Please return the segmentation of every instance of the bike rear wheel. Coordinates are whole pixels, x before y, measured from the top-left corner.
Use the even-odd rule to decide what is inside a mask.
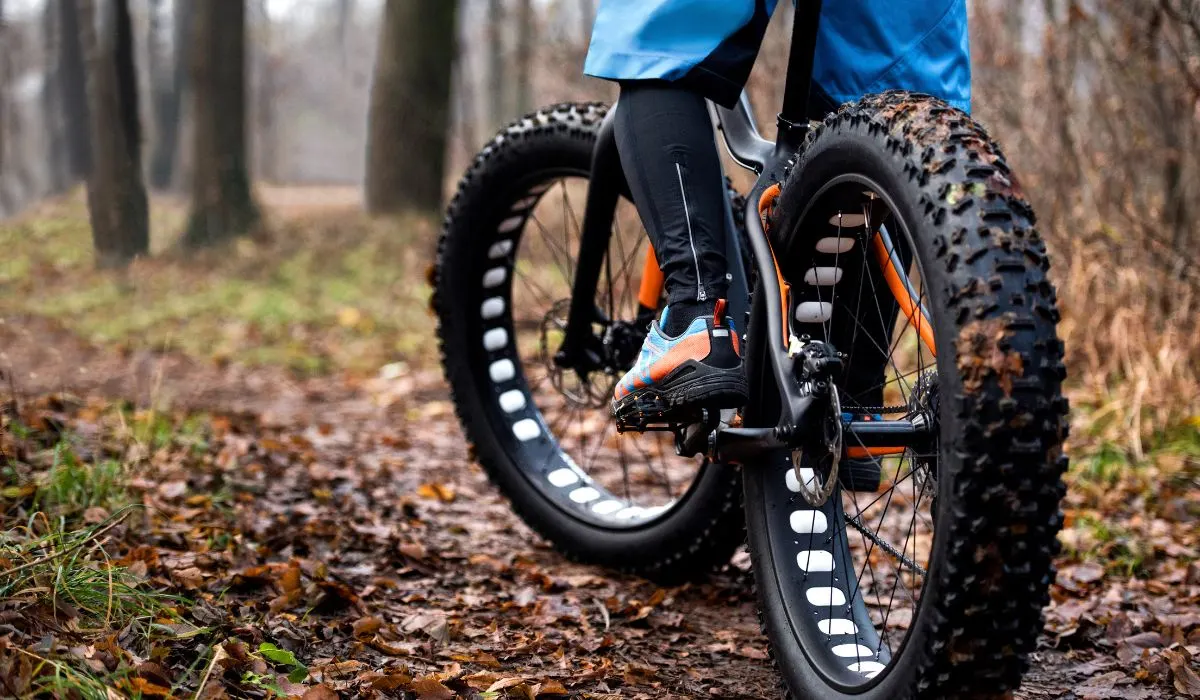
[[[744,540],[738,469],[675,455],[672,436],[662,433],[618,435],[609,411],[614,383],[633,362],[646,332],[647,310],[639,307],[637,286],[649,245],[632,203],[621,197],[612,205],[612,234],[597,286],[594,343],[606,365],[583,374],[559,367],[555,358],[563,339],[577,258],[594,145],[607,108],[597,104],[565,104],[534,113],[505,128],[476,158],[448,209],[438,254],[434,298],[443,363],[462,425],[481,465],[527,524],[572,558],[669,581],[692,578],[725,563]]]
[[[825,481],[832,462],[782,453],[744,468],[747,529],[765,630],[789,691],[802,698],[995,697],[1017,686],[1041,628],[1059,530],[1066,403],[1061,395],[1062,347],[1054,331],[1058,317],[1043,244],[1033,226],[1033,217],[998,149],[968,116],[930,97],[891,91],[847,106],[815,128],[779,196],[770,231],[782,274],[791,284],[791,332],[828,341],[846,356],[845,371],[837,380],[843,421],[907,418],[932,423],[934,437],[928,445],[894,450],[878,458],[882,473],[877,492],[835,490],[820,507],[801,497],[801,488]],[[756,297],[746,357],[752,396],[744,420],[750,426],[774,426],[779,414],[778,395],[767,361],[764,306]],[[845,458],[867,454],[863,446],[848,443]]]

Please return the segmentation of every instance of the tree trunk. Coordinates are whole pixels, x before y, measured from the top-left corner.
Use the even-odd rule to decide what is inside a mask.
[[[63,95],[60,85],[62,71],[58,61],[60,53],[57,48],[64,39],[61,32],[58,5],[54,2],[46,2],[43,12],[43,39],[46,50],[46,56],[41,98],[47,136],[46,161],[48,176],[48,190],[50,194],[57,194],[66,190],[74,182],[67,156],[65,120],[66,116],[61,103]]]
[[[335,19],[336,39],[341,69],[346,70],[348,63],[347,49],[349,42],[349,34],[355,9],[353,0],[336,0],[336,15]]]
[[[7,130],[6,105],[8,86],[7,58],[2,48],[7,40],[3,0],[0,0],[0,217],[6,216],[8,205],[7,199],[5,177],[8,168],[6,162],[7,158],[6,145]]]
[[[90,138],[92,121],[89,112],[89,105],[81,40],[80,7],[78,0],[50,0],[58,3],[57,16],[60,24],[58,52],[58,81],[62,93],[60,102],[65,120],[65,140],[70,173],[73,179],[87,178],[91,168],[91,153]]]
[[[190,0],[175,0],[173,13],[171,51],[162,50],[161,43],[163,30],[152,31],[154,36],[160,43],[158,51],[152,53],[158,58],[151,67],[152,106],[155,123],[155,138],[151,155],[149,173],[150,185],[156,189],[168,189],[174,184],[179,148],[179,139],[182,114],[181,105],[186,82],[194,3]]]
[[[137,256],[148,253],[148,204],[141,173],[140,138],[133,39],[127,0],[83,0],[78,3],[80,36],[87,53],[86,86],[91,118],[92,168],[88,179],[87,196],[97,263],[101,267],[122,266]]]
[[[0,190],[3,190],[3,177],[6,171],[6,161],[5,140],[7,128],[6,109],[6,101],[9,81],[8,77],[7,56],[0,50]],[[7,43],[4,7],[3,0],[0,0],[0,49]]]
[[[510,118],[505,102],[506,88],[506,74],[504,60],[503,33],[503,9],[502,0],[488,0],[487,19],[488,67],[489,71],[487,88],[489,96],[489,118],[493,126],[503,123]]]
[[[534,37],[534,17],[532,5],[532,0],[519,0],[516,55],[516,98],[517,104],[516,113],[523,115],[533,110],[532,87],[532,53]]]
[[[192,68],[194,128],[194,158],[191,217],[183,241],[185,248],[208,245],[247,234],[258,219],[258,210],[251,193],[247,164],[246,93],[246,10],[245,0],[205,0],[195,5],[195,42],[191,64]]]
[[[449,128],[451,75],[456,49],[456,3],[452,0],[386,0],[370,99],[367,147],[366,206],[370,213],[389,214],[412,210],[434,213],[441,208],[447,134]]]
[[[269,182],[278,181],[276,124],[275,115],[276,90],[275,77],[275,57],[271,25],[266,0],[257,0],[252,25],[256,40],[250,62],[254,86],[251,110],[255,150],[254,169],[259,179]]]

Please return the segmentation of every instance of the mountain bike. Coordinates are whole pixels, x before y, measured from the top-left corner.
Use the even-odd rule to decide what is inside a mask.
[[[476,157],[449,206],[438,250],[434,297],[443,362],[461,422],[478,461],[526,523],[569,557],[669,581],[693,578],[725,563],[744,541],[748,544],[765,633],[786,688],[797,697],[823,698],[994,697],[1017,687],[1042,626],[1061,520],[1067,403],[1060,393],[1065,373],[1047,254],[1022,191],[996,143],[966,114],[930,96],[894,91],[867,96],[812,124],[805,118],[820,2],[798,7],[776,142],[761,138],[745,96],[734,108],[710,108],[732,161],[758,175],[745,197],[730,189],[727,210],[730,313],[744,349],[751,398],[742,409],[648,424],[644,431],[618,433],[609,411],[614,383],[633,363],[651,320],[663,305],[662,278],[624,181],[612,133],[613,109],[597,103],[556,105],[525,116],[502,130]]]

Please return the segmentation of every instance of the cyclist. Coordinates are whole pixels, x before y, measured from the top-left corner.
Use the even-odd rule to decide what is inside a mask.
[[[777,0],[601,0],[584,69],[586,74],[620,83],[615,133],[622,166],[665,277],[668,306],[652,325],[636,363],[616,386],[613,409],[617,417],[638,412],[648,401],[669,410],[737,407],[745,402],[747,392],[736,334],[724,312],[727,287],[723,235],[725,186],[705,98],[730,108],[737,101],[747,79]],[[896,88],[932,94],[963,110],[970,110],[970,73],[965,0],[826,0],[822,7],[810,99],[811,118],[816,119],[865,94]]]

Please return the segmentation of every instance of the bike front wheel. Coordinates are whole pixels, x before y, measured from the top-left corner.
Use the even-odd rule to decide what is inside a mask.
[[[619,196],[611,205],[612,232],[596,288],[593,345],[600,362],[588,371],[564,368],[555,357],[562,346],[576,271],[594,147],[607,107],[597,104],[566,104],[538,111],[508,126],[483,150],[462,180],[447,213],[436,266],[434,299],[443,364],[462,425],[484,470],[529,526],[572,558],[673,582],[700,576],[725,563],[744,539],[740,473],[733,467],[675,455],[673,438],[667,433],[617,434],[610,408],[615,381],[633,364],[654,311],[639,302],[639,276],[646,262],[648,239],[631,201]]]
[[[932,97],[890,92],[847,105],[814,129],[782,189],[770,227],[781,274],[791,285],[789,320],[792,334],[826,340],[844,355],[844,371],[834,381],[840,397],[839,421],[918,419],[931,427],[928,444],[898,448],[841,444],[841,469],[875,475],[851,489],[845,475],[825,502],[814,506],[801,492],[826,481],[834,460],[782,453],[743,468],[748,536],[764,624],[776,662],[792,695],[808,698],[977,698],[1002,696],[1018,685],[1040,631],[1060,526],[1066,402],[1061,396],[1062,346],[1054,331],[1058,318],[1044,245],[1034,228],[1033,216],[998,148],[969,116]],[[779,419],[778,392],[768,365],[765,305],[756,297],[749,332],[747,362],[751,391],[745,424],[771,427]]]

